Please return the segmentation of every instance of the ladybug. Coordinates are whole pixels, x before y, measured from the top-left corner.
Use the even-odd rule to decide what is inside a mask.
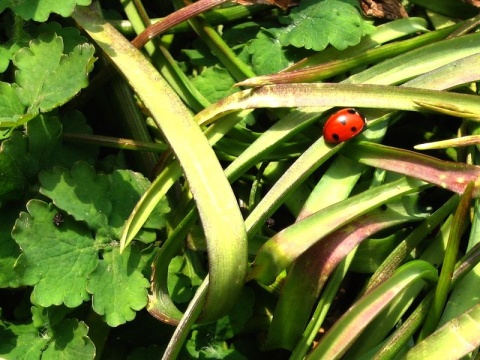
[[[330,116],[330,117],[326,122],[323,129],[324,140],[329,143],[337,144],[350,139],[362,132],[366,124],[366,120],[365,117],[353,108],[347,108],[339,111]]]

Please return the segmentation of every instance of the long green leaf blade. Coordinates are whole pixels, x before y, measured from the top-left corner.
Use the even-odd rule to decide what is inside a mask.
[[[122,73],[150,111],[157,125],[162,131],[181,165],[197,205],[208,243],[210,283],[207,300],[203,313],[204,319],[215,319],[225,314],[235,302],[243,286],[247,268],[247,244],[244,223],[233,192],[215,155],[206,138],[188,110],[157,71],[138,50],[134,47],[109,24],[90,10],[77,8],[73,16],[76,21],[94,40]]]
[[[290,226],[269,239],[259,251],[249,275],[249,279],[255,279],[265,284],[271,284],[279,273],[287,267],[305,251],[318,241],[342,225],[379,206],[385,202],[419,189],[425,186],[424,182],[406,178],[402,178],[396,181],[371,189],[320,211]],[[302,239],[301,243],[297,239]]]
[[[437,270],[430,264],[421,260],[414,260],[404,265],[398,269],[392,277],[388,279],[371,292],[363,297],[342,316],[322,339],[320,343],[307,358],[309,360],[332,359],[336,359],[340,358],[368,324],[373,319],[397,296],[408,287],[412,284],[421,281],[437,281]]]

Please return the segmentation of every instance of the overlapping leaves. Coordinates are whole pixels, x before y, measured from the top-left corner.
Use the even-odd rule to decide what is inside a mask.
[[[22,212],[12,231],[13,238],[20,245],[22,252],[15,265],[16,271],[22,274],[22,284],[34,286],[32,298],[35,304],[45,307],[64,304],[69,307],[76,307],[93,296],[93,307],[96,312],[103,316],[110,326],[116,326],[134,318],[135,312],[146,306],[148,281],[142,273],[149,264],[143,257],[151,258],[152,249],[146,248],[147,245],[132,246],[124,256],[119,256],[119,247],[115,237],[121,230],[126,218],[150,182],[141,175],[128,170],[117,170],[108,175],[98,174],[86,162],[77,162],[71,170],[59,167],[41,173],[40,180],[42,185],[41,192],[52,200],[56,207],[43,201],[34,199],[27,203],[27,212]],[[162,201],[156,209],[147,225],[157,229],[164,226],[163,214],[169,211],[166,201]],[[138,238],[148,243],[155,239],[154,231],[145,231]]]

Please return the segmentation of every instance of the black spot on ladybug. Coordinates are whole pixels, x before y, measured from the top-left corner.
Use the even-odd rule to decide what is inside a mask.
[[[332,138],[336,141],[340,141],[338,140],[340,139],[338,134],[332,134]]]
[[[357,114],[358,113],[355,109],[351,108],[347,109],[347,112],[351,114]]]
[[[352,133],[356,133],[357,131],[357,127],[351,127],[351,129]]]
[[[53,218],[53,221],[54,225],[58,227],[59,226],[64,223],[64,219],[61,213],[56,213]]]

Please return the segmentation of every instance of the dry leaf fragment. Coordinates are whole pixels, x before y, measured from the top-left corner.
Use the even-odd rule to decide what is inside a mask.
[[[405,9],[399,0],[360,0],[360,4],[365,16],[373,17],[391,20],[399,18],[404,18],[409,17]],[[471,0],[474,1],[480,1],[478,0]]]
[[[294,0],[233,0],[237,3],[243,5],[254,5],[259,4],[274,5],[284,10],[290,7],[297,5],[297,2]]]
[[[465,3],[476,7],[480,7],[480,0],[461,0]]]

